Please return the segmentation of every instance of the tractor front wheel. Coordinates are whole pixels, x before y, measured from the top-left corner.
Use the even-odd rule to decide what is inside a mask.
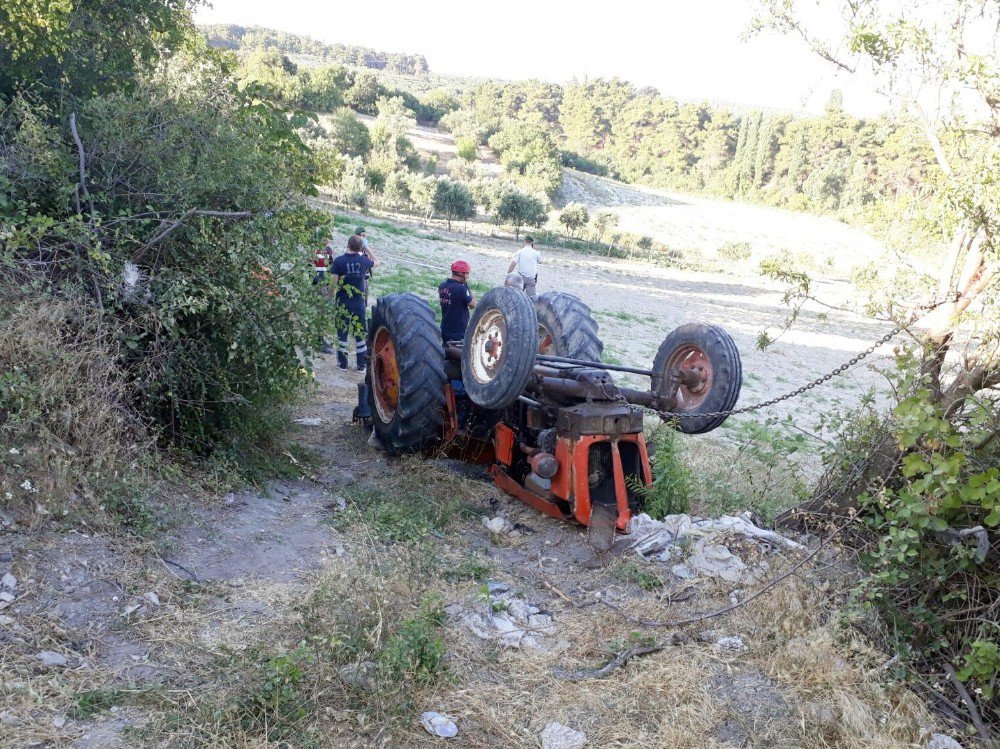
[[[464,386],[468,395],[473,402],[485,409],[498,410],[510,404],[521,394],[529,379],[538,351],[538,322],[533,304],[525,294],[511,287],[497,287],[486,292],[478,303],[467,328],[463,346],[461,366]]]
[[[675,426],[677,430],[689,434],[700,434],[714,430],[722,424],[729,415],[724,413],[734,408],[740,393],[742,382],[742,366],[739,352],[733,340],[726,331],[716,325],[696,324],[685,324],[672,331],[662,343],[654,360],[653,371],[659,375],[658,396],[668,395],[672,388],[671,377],[677,377],[680,381],[675,394],[676,406],[662,418],[669,420],[672,414],[676,414]]]
[[[367,374],[368,396],[374,431],[386,450],[393,455],[420,451],[440,436],[445,404],[445,390],[444,353],[433,312],[426,301],[411,293],[396,293],[377,299],[371,320],[368,344],[370,358]]]

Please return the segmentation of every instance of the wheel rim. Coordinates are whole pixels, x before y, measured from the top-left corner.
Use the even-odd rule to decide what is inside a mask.
[[[539,345],[538,352],[541,354],[553,354],[554,343],[555,341],[554,337],[544,324],[538,323],[538,329]]]
[[[399,378],[398,367],[393,344],[387,328],[381,327],[377,331],[374,337],[371,355],[371,375],[374,398],[377,414],[383,423],[390,423],[398,406],[399,392]]]
[[[477,381],[485,384],[494,380],[504,360],[505,350],[506,325],[502,313],[496,309],[485,312],[479,320],[471,337],[470,361],[472,374]]]
[[[668,372],[675,369],[682,379],[676,394],[677,404],[674,410],[681,411],[688,411],[699,407],[710,394],[712,383],[712,366],[710,358],[702,348],[693,344],[679,346],[670,356],[666,365]]]

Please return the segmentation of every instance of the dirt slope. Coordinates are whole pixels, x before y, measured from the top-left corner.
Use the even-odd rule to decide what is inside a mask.
[[[1,613],[0,658],[3,671],[0,746],[130,747],[439,747],[417,722],[422,711],[435,710],[455,718],[460,732],[452,747],[537,747],[544,726],[554,721],[583,732],[594,747],[905,747],[917,742],[930,720],[911,694],[882,685],[879,658],[829,617],[839,577],[832,566],[808,567],[770,594],[728,616],[665,629],[639,627],[624,616],[676,620],[747,598],[755,584],[678,580],[664,563],[636,561],[623,538],[611,566],[591,570],[592,553],[581,530],[538,514],[450,464],[386,460],[349,421],[358,376],[322,360],[317,364],[318,395],[300,414],[321,424],[300,429],[297,439],[323,456],[316,473],[255,491],[211,499],[173,498],[160,531],[146,541],[8,527],[0,538],[6,555],[0,569],[18,577],[16,600]],[[488,616],[491,611],[536,610],[535,646],[512,647],[474,634],[468,616]],[[566,674],[599,667],[630,647],[657,643],[665,649],[633,660],[604,678],[569,679]],[[764,550],[760,558],[776,575],[797,557]],[[497,535],[483,528],[481,517],[504,517],[514,530]],[[448,512],[421,527],[425,501]],[[434,651],[416,622],[442,638],[443,652]],[[65,660],[47,667],[38,658],[47,650]],[[735,635],[746,649],[727,649],[717,643]],[[421,620],[427,605],[443,613]],[[393,680],[381,668],[394,663]]]

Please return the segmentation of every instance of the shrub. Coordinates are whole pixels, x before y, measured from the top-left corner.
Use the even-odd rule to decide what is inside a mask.
[[[168,441],[200,455],[245,456],[268,446],[286,420],[283,408],[307,383],[299,356],[319,344],[331,314],[309,285],[306,251],[329,218],[308,208],[301,197],[327,176],[294,131],[305,121],[244,95],[226,84],[223,69],[178,55],[132,91],[47,106],[20,96],[0,113],[0,131],[4,132],[0,211],[4,231],[0,254],[5,294],[22,287],[34,290],[42,306],[56,299],[74,298],[79,315],[99,319],[98,349],[114,359],[127,383],[114,385],[134,409]],[[84,180],[79,176],[79,149],[66,123],[76,125],[86,155]]]
[[[653,477],[653,482],[651,486],[638,485],[634,487],[642,497],[642,510],[654,518],[661,519],[668,515],[688,512],[690,507],[691,485],[691,475],[689,470],[681,460],[681,442],[676,431],[668,426],[661,426],[651,433],[649,441],[652,448],[651,460]]]
[[[750,244],[746,242],[725,242],[718,250],[718,256],[723,259],[736,262],[747,260],[752,256],[752,249]]]
[[[478,157],[478,148],[476,142],[470,138],[461,138],[456,143],[456,155],[459,159],[470,162],[476,161]]]

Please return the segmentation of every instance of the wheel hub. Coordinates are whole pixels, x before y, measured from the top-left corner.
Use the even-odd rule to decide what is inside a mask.
[[[668,371],[672,372],[678,383],[675,411],[684,411],[696,408],[705,400],[711,390],[712,372],[711,360],[705,351],[697,345],[688,344],[678,348],[670,357],[667,363]]]
[[[506,327],[502,314],[497,310],[491,310],[481,317],[471,337],[471,365],[472,373],[478,382],[485,383],[491,382],[496,376],[504,357]]]
[[[388,330],[384,328],[379,328],[374,335],[371,356],[371,380],[376,408],[378,416],[383,423],[390,423],[398,406],[399,392],[399,377],[398,366],[393,345]]]

